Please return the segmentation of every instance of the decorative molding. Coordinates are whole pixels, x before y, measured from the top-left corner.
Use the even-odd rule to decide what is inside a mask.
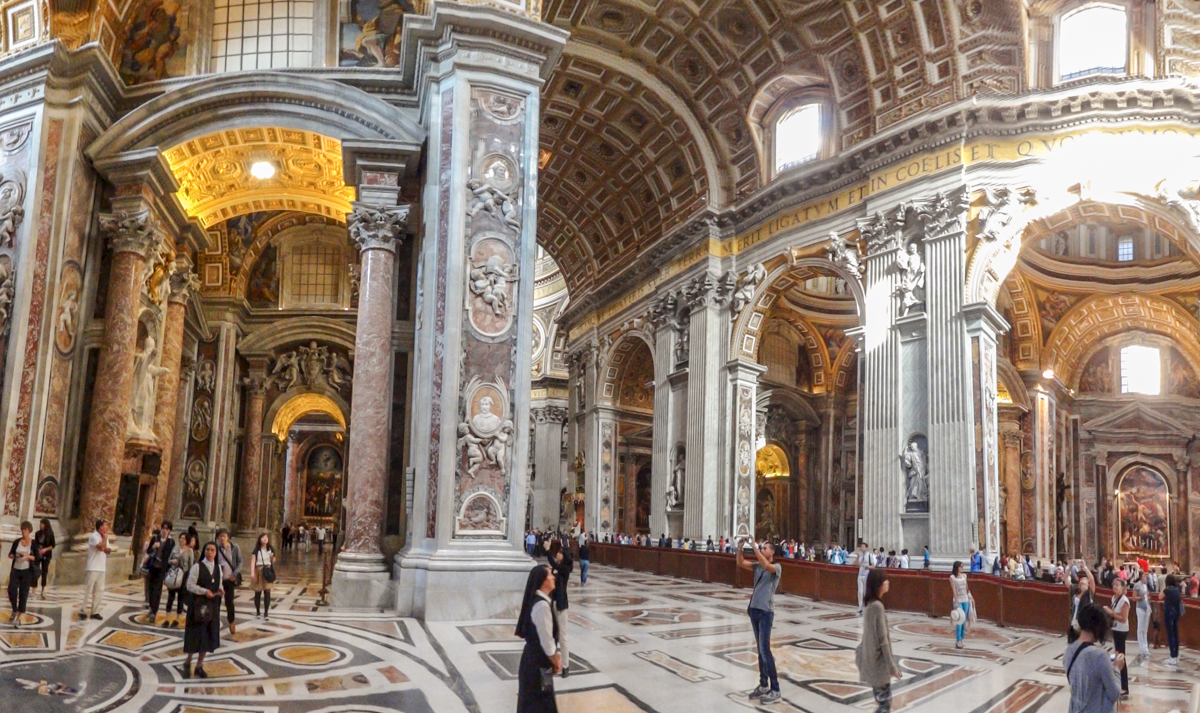
[[[347,222],[351,239],[358,245],[360,250],[383,249],[395,251],[397,241],[401,240],[401,233],[407,222],[410,210],[410,205],[401,205],[392,207],[380,206],[371,206],[358,202],[354,202]]]

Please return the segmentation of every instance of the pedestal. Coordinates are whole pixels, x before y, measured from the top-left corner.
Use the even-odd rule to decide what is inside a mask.
[[[674,510],[666,512],[667,528],[667,533],[669,538],[676,540],[683,537],[683,524],[684,514],[682,510]]]
[[[381,611],[388,610],[394,605],[395,595],[390,571],[358,572],[335,569],[332,575],[331,586],[331,605],[336,610],[354,610],[377,609]]]

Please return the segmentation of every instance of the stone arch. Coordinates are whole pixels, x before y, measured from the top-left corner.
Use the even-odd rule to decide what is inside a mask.
[[[785,316],[774,315],[768,319],[762,331],[762,338],[759,345],[771,331],[776,324],[786,325],[796,332],[797,342],[804,346],[812,371],[812,381],[811,386],[813,393],[821,393],[829,389],[832,366],[828,350],[824,340],[816,328],[806,319],[798,315],[789,314]]]
[[[857,353],[858,349],[856,340],[848,338],[841,346],[838,352],[834,357],[830,369],[830,391],[841,392],[851,381],[851,372],[854,372],[855,383],[857,383]]]
[[[1200,326],[1194,317],[1173,301],[1158,296],[1137,294],[1101,294],[1084,300],[1072,308],[1065,314],[1049,337],[1042,353],[1041,368],[1053,370],[1064,383],[1075,386],[1085,363],[1084,358],[1093,345],[1119,333],[1139,329],[1171,338],[1195,369],[1200,360]]]
[[[1012,404],[1025,412],[1029,412],[1032,406],[1024,382],[1015,366],[1005,359],[996,359],[996,365],[998,382],[1003,385],[1008,394]]]
[[[374,145],[412,153],[420,152],[426,131],[408,114],[376,97],[348,85],[307,74],[291,74],[264,71],[213,75],[152,99],[117,121],[87,147],[86,154],[94,161],[141,149],[167,148],[220,130],[261,127],[265,117],[270,116],[273,126],[315,132],[341,141],[368,140]]]
[[[640,329],[623,333],[602,356],[605,366],[600,378],[598,401],[611,404],[618,402],[618,390],[636,350],[641,346],[648,350],[654,369],[656,381],[659,377],[659,366],[654,363],[654,341]]]
[[[1126,338],[1146,334],[1152,335],[1152,343],[1147,346],[1157,346],[1161,344],[1175,348],[1184,358],[1194,373],[1200,374],[1200,350],[1197,346],[1181,343],[1174,339],[1153,330],[1135,328],[1130,330],[1117,332],[1091,342],[1080,358],[1069,381],[1064,381],[1068,386],[1077,390],[1084,371],[1095,355],[1102,349],[1106,347],[1117,347]],[[1163,375],[1164,381],[1167,375],[1164,371]],[[1165,383],[1163,393],[1167,393]],[[1119,360],[1119,351],[1115,358]]]
[[[756,403],[756,409],[761,410],[773,405],[782,406],[793,420],[805,423],[815,427],[821,423],[820,416],[810,403],[793,392],[786,389],[762,388],[757,392]]]
[[[270,424],[270,430],[280,442],[284,441],[291,428],[300,417],[315,413],[321,413],[329,416],[339,423],[344,430],[348,429],[350,406],[337,392],[327,389],[298,386],[277,396],[265,414],[264,424]]]
[[[779,256],[763,263],[768,271],[767,277],[757,287],[750,301],[737,318],[731,331],[731,352],[735,357],[757,362],[761,330],[768,313],[777,300],[781,292],[796,283],[797,273],[807,268],[818,268],[832,272],[844,279],[855,301],[860,321],[865,312],[865,295],[858,278],[827,259],[815,257],[797,258],[789,251],[787,256]]]
[[[978,240],[968,260],[966,291],[966,304],[985,301],[995,307],[1000,287],[1011,272],[1024,246],[1048,236],[1061,229],[1080,222],[1098,220],[1135,224],[1155,230],[1171,241],[1189,258],[1200,264],[1200,237],[1176,210],[1155,199],[1131,193],[1110,192],[1091,196],[1089,200],[1081,200],[1071,193],[1038,204],[1016,215],[1006,225],[996,226],[993,240]]]
[[[282,238],[292,231],[314,226],[341,226],[344,230],[345,222],[317,214],[293,212],[288,211],[268,220],[256,231],[254,241],[244,253],[240,267],[232,281],[232,288],[235,294],[244,294],[248,278],[264,249],[277,237]]]
[[[294,344],[316,341],[337,346],[352,352],[355,346],[355,331],[353,325],[326,317],[305,317],[281,320],[268,325],[251,333],[238,344],[238,351],[245,356],[273,356],[276,349]]]

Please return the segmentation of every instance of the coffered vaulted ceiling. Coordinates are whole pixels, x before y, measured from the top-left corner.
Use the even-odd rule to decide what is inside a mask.
[[[825,87],[836,102],[838,150],[846,149],[909,117],[978,93],[1018,91],[1024,59],[1019,0],[724,0],[689,3],[678,0],[547,0],[543,19],[573,32],[562,60],[543,89],[542,117],[539,240],[559,263],[573,292],[585,291],[609,277],[672,228],[708,206],[727,207],[761,187],[763,172],[755,122],[787,86]]]

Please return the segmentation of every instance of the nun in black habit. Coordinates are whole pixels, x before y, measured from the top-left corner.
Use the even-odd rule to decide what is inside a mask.
[[[519,667],[519,687],[517,713],[558,713],[553,688],[553,675],[562,671],[562,663],[557,644],[558,628],[551,609],[555,580],[547,566],[539,565],[533,568],[528,577],[515,634],[526,641]]]

